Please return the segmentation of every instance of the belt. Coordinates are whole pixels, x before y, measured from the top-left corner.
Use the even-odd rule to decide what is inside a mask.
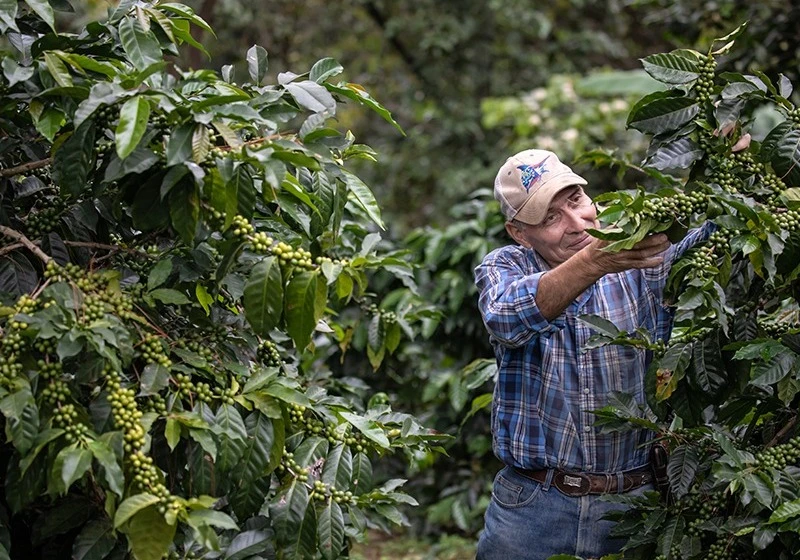
[[[632,471],[627,472],[622,474],[622,489],[618,489],[618,474],[591,474],[579,472],[567,472],[555,469],[551,483],[562,493],[569,496],[584,496],[590,494],[624,493],[653,481],[653,476],[649,465]],[[544,484],[547,478],[548,469],[534,470],[512,467],[514,471],[523,476]]]

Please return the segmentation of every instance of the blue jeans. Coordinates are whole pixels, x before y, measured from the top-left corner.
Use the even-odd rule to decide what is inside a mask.
[[[569,554],[589,559],[617,552],[625,543],[625,539],[613,539],[608,536],[615,522],[601,519],[608,512],[625,508],[619,504],[607,502],[599,494],[576,497],[564,495],[554,486],[549,486],[552,476],[543,484],[519,474],[509,467],[504,467],[495,477],[491,501],[485,515],[485,526],[480,536],[477,551],[477,560],[545,560],[555,554]],[[631,491],[628,495],[638,495],[655,488],[651,482]]]

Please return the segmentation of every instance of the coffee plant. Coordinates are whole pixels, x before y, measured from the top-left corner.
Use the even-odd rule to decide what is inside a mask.
[[[375,152],[332,125],[340,102],[364,105],[399,129],[389,112],[357,84],[332,81],[344,69],[327,57],[302,74],[282,73],[269,85],[267,51],[255,45],[246,54],[247,79],[237,81],[233,65],[216,71],[180,69],[172,60],[180,48],[204,48],[191,36],[194,29],[213,30],[184,4],[124,0],[102,21],[89,22],[78,35],[56,31],[56,11],[70,7],[63,1],[28,0],[0,5],[3,56],[0,105],[0,409],[5,434],[0,449],[3,493],[0,507],[0,558],[152,559],[171,558],[338,558],[370,528],[405,522],[402,507],[416,502],[401,490],[404,480],[373,477],[373,460],[399,450],[404,457],[433,452],[445,436],[424,428],[414,416],[394,411],[387,399],[369,399],[369,388],[354,381],[342,367],[342,353],[352,347],[353,331],[367,330],[369,363],[377,370],[403,339],[417,336],[428,310],[412,299],[396,310],[377,306],[370,285],[375,275],[396,274],[412,284],[411,266],[401,253],[380,243],[381,211],[370,189],[345,164],[356,158],[375,160]]]
[[[616,394],[614,404],[598,411],[598,424],[608,431],[647,427],[669,451],[669,495],[663,500],[657,491],[640,498],[613,497],[633,508],[617,517],[616,535],[627,538],[623,558],[673,559],[796,558],[800,553],[800,431],[797,424],[800,387],[798,280],[800,184],[800,111],[790,81],[782,75],[771,77],[757,71],[746,74],[719,70],[745,27],[717,40],[705,54],[688,48],[643,58],[644,69],[666,87],[643,98],[631,109],[627,125],[652,136],[647,156],[642,166],[631,166],[646,174],[648,184],[636,190],[608,193],[598,197],[604,228],[592,233],[609,241],[608,251],[628,248],[651,233],[664,232],[676,240],[690,228],[712,221],[716,229],[707,240],[686,252],[672,267],[665,295],[675,312],[675,325],[668,340],[652,340],[647,329],[627,333],[597,316],[583,318],[598,331],[589,345],[627,344],[652,353],[654,359],[646,376],[647,402],[638,402],[630,395]],[[761,133],[759,120],[766,110],[779,116],[776,125]]]

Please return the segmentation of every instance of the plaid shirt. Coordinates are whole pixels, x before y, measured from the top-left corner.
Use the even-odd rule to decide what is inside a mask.
[[[640,404],[645,402],[644,376],[652,356],[649,351],[614,344],[584,351],[583,347],[594,330],[577,318],[581,314],[595,314],[608,319],[620,329],[631,332],[643,326],[654,339],[667,340],[671,331],[672,313],[662,301],[664,287],[672,263],[691,246],[707,238],[716,228],[711,222],[703,227],[693,230],[679,243],[667,249],[663,264],[654,268],[605,275],[588,288],[553,321],[545,320],[535,301],[540,278],[550,267],[535,251],[518,246],[507,246],[492,251],[475,270],[480,309],[497,359],[499,373],[493,397],[492,416],[493,446],[496,456],[507,465],[530,469],[557,468],[566,470],[609,473],[629,470],[648,464],[648,441],[652,434],[646,430],[602,434],[593,425],[596,418],[592,411],[606,406],[610,392],[618,391],[632,394]]]

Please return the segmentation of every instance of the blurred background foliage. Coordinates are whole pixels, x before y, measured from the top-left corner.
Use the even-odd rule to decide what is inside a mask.
[[[412,299],[431,304],[424,339],[402,346],[375,370],[368,361],[345,352],[338,375],[357,392],[357,379],[388,397],[396,409],[413,413],[430,426],[456,436],[444,457],[415,456],[408,489],[423,506],[409,513],[410,531],[417,535],[459,534],[472,539],[479,531],[496,463],[492,455],[488,413],[494,368],[491,351],[476,308],[472,270],[486,252],[508,241],[491,190],[494,173],[507,155],[532,146],[555,150],[589,180],[592,194],[632,186],[645,178],[606,165],[618,157],[641,162],[648,142],[624,126],[633,101],[659,86],[641,71],[640,57],[677,48],[706,49],[709,42],[748,20],[748,30],[721,65],[732,71],[755,66],[772,78],[781,72],[796,84],[800,67],[800,39],[795,28],[800,15],[800,0],[705,0],[555,0],[547,3],[518,0],[418,0],[411,2],[380,0],[188,0],[188,4],[215,29],[217,37],[194,34],[207,53],[192,49],[180,52],[173,63],[182,68],[215,68],[232,64],[238,75],[247,76],[244,54],[254,43],[268,50],[270,73],[307,71],[316,60],[330,55],[345,67],[344,79],[364,85],[393,115],[405,131],[405,136],[379,117],[362,111],[337,113],[340,122],[377,151],[377,162],[366,162],[357,172],[375,191],[387,223],[383,244],[407,250],[407,258],[418,266],[414,282],[394,283],[388,278],[375,297],[381,312],[402,312]],[[89,20],[103,17],[109,3],[87,0],[61,19],[76,30]],[[367,325],[362,321],[347,341],[358,349],[368,345]]]

